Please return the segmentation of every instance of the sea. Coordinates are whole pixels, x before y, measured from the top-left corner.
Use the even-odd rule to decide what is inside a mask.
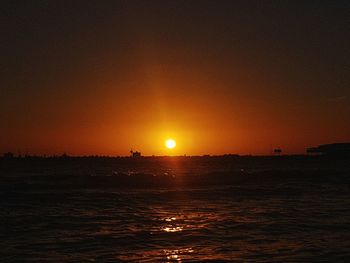
[[[213,157],[194,157],[104,158],[95,157],[75,158],[66,157],[58,158],[15,158],[0,160],[0,262],[350,262],[350,159],[341,160],[318,157],[241,157],[235,156]]]

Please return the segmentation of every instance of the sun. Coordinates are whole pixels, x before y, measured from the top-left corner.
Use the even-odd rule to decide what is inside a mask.
[[[176,147],[176,141],[172,139],[168,139],[165,141],[165,145],[168,149],[172,149]]]

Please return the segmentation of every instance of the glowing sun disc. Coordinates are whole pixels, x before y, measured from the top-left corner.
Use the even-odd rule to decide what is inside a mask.
[[[168,149],[172,149],[176,147],[176,143],[175,140],[171,139],[167,139],[169,140],[166,140],[165,144]]]

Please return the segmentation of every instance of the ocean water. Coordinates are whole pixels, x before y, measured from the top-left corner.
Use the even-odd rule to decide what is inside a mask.
[[[243,262],[350,262],[350,186],[347,171],[268,171],[257,173],[227,171],[218,173],[213,172],[208,176],[202,176],[209,167],[197,169],[195,174],[194,169],[182,170],[184,174],[176,176],[169,167],[146,164],[147,171],[161,171],[163,175],[137,173],[139,166],[132,164],[116,164],[112,167],[101,164],[86,168],[82,163],[74,167],[60,164],[59,169],[48,163],[44,168],[41,164],[17,165],[1,170],[0,219],[1,226],[0,239],[0,262]],[[224,181],[231,177],[236,179]]]

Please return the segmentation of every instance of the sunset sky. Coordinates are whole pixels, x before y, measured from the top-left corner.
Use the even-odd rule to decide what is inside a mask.
[[[305,153],[305,147],[326,143],[350,141],[350,1],[116,1],[11,1],[1,1],[1,20],[0,139],[0,153],[7,151],[35,154],[60,154],[64,152],[73,155],[128,155],[131,148],[145,155],[191,155],[236,153],[241,154],[270,154],[272,148],[281,147],[285,153]],[[163,143],[169,138],[173,138],[177,144],[174,149],[167,149]]]

